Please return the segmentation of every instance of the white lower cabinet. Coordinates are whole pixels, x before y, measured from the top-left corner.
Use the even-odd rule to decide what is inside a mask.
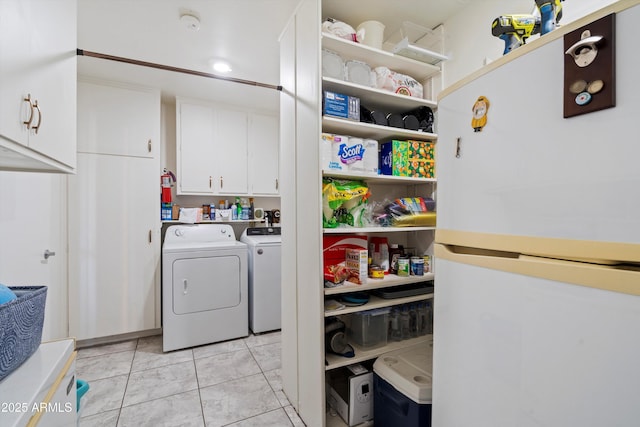
[[[159,182],[160,169],[158,151],[153,149],[151,157],[92,153],[78,153],[77,175],[69,178],[69,310],[70,334],[78,339],[90,339],[154,329],[160,326],[159,310],[160,294],[160,215]],[[117,114],[111,115],[95,98],[82,108],[98,110],[101,126],[132,127],[138,126],[126,120],[137,121],[136,117],[127,118]],[[139,135],[152,135],[153,140],[159,140],[160,124],[160,96],[158,91],[155,97],[148,98],[146,109],[159,112],[155,120],[148,120],[148,132]],[[97,147],[108,145],[107,141],[82,142],[82,146]],[[93,136],[83,128],[87,123],[79,122],[79,134]],[[122,141],[112,141],[116,147]],[[148,93],[144,88],[141,93]]]
[[[77,425],[77,408],[76,358],[75,343],[73,338],[48,342],[43,342],[35,352],[21,365],[0,382],[0,401],[2,405],[0,416],[0,422],[3,427],[39,426],[44,427],[69,427]]]

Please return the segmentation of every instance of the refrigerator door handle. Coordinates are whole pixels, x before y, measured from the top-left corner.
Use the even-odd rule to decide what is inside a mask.
[[[563,260],[506,252],[450,245],[435,244],[436,270],[438,259],[442,259],[486,268],[550,280],[616,292],[640,296],[640,266],[624,264],[612,266],[573,261]]]

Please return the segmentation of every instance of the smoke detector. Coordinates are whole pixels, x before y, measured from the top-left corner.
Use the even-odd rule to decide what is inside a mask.
[[[193,31],[198,31],[200,28],[200,21],[198,17],[194,14],[192,13],[183,13],[180,17],[180,22],[187,28]]]

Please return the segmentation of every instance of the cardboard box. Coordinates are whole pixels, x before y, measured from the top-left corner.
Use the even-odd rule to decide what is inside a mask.
[[[409,161],[407,169],[407,176],[411,177],[426,178],[435,178],[435,161],[418,159],[414,159]]]
[[[323,262],[325,267],[328,266],[344,263],[346,259],[346,249],[367,249],[367,236],[349,235],[323,235]]]
[[[343,172],[348,170],[348,165],[343,164],[340,160],[339,153],[341,144],[348,143],[349,137],[342,135],[336,135],[322,132],[320,141],[321,145],[322,161],[321,168],[326,171]]]
[[[359,98],[328,91],[324,91],[323,102],[323,114],[326,115],[350,120],[359,121],[360,119],[360,100]]]
[[[366,284],[368,276],[368,250],[364,249],[351,249],[349,248],[345,250],[345,265],[349,273],[349,277],[347,281],[358,284]]]
[[[409,160],[418,160],[435,161],[434,150],[435,144],[432,142],[409,140],[408,155]]]
[[[408,158],[409,143],[406,141],[392,140],[381,145],[380,158],[379,166],[381,175],[408,176]]]

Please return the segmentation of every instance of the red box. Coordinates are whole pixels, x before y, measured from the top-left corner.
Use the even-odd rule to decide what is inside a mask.
[[[348,234],[346,235],[327,235],[323,236],[323,261],[325,266],[340,264],[345,262],[346,253],[346,249],[368,249],[367,240],[367,236],[361,236]]]

